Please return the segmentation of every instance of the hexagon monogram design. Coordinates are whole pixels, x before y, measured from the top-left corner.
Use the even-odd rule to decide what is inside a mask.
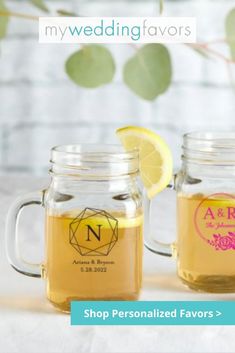
[[[107,212],[103,210],[92,208],[86,208],[69,224],[69,241],[73,248],[77,250],[81,256],[107,256],[113,248],[116,243],[118,239],[118,220],[111,215]]]

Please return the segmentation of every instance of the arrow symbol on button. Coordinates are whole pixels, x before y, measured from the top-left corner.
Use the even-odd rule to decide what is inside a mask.
[[[222,315],[222,313],[218,311],[216,311],[216,317]]]

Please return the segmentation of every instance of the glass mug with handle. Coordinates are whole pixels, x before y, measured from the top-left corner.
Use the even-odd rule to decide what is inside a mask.
[[[235,292],[235,172],[235,133],[205,133],[195,132],[184,135],[183,140],[182,168],[174,178],[174,188],[177,194],[177,242],[166,246],[165,252],[162,246],[162,255],[177,257],[178,277],[191,289],[209,292]],[[147,246],[152,252],[161,253],[159,246],[149,242]]]
[[[66,312],[70,312],[70,301],[75,300],[138,300],[142,282],[143,222],[146,235],[149,230],[147,214],[149,210],[150,201],[142,194],[139,179],[139,160],[138,151],[124,152],[119,146],[103,145],[66,145],[53,148],[51,154],[51,182],[47,190],[30,194],[18,199],[10,208],[7,219],[7,253],[10,264],[19,272],[26,275],[36,277],[42,277],[46,279],[47,297],[56,308]],[[21,258],[18,247],[17,226],[20,212],[24,207],[37,204],[45,208],[46,223],[45,260],[43,264],[29,264]],[[159,243],[159,250],[161,254],[165,250],[165,246]],[[144,222],[144,212],[146,217]]]

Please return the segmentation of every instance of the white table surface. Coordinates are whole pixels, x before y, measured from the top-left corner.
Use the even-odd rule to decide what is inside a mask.
[[[45,298],[45,284],[43,280],[24,276],[14,271],[7,262],[5,253],[4,232],[6,214],[10,203],[17,196],[26,192],[42,188],[49,182],[45,179],[19,176],[2,176],[0,187],[0,215],[1,219],[0,250],[0,352],[44,353],[49,352],[74,352],[78,353],[103,352],[235,352],[234,330],[233,326],[132,326],[116,327],[111,326],[71,327],[69,315],[59,313],[54,310]],[[173,259],[157,256],[145,250],[144,259],[144,282],[140,300],[209,300],[224,299],[235,300],[235,294],[223,295],[201,294],[189,290],[181,284],[176,275],[176,265]],[[38,207],[33,207],[22,215],[21,229],[20,234],[24,249],[32,261],[42,259],[43,249],[43,211]],[[155,222],[152,227],[157,228],[161,239],[173,240],[175,233],[175,197],[174,192],[166,191],[159,196],[154,205]]]

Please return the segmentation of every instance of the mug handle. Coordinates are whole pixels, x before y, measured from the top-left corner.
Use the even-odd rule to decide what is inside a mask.
[[[42,273],[41,264],[32,264],[27,262],[22,259],[19,249],[18,227],[19,217],[22,211],[26,206],[37,205],[44,206],[44,195],[45,191],[39,191],[37,192],[33,192],[26,195],[18,198],[14,201],[9,210],[7,215],[6,224],[6,251],[9,262],[14,269],[19,272],[25,275],[33,277],[42,278]]]
[[[153,239],[152,235],[151,222],[151,209],[152,203],[147,196],[147,194],[145,191],[144,196],[144,212],[145,216],[144,227],[144,244],[147,249],[156,254],[157,254],[168,257],[173,257],[175,254],[175,243],[166,243],[160,242],[154,239]],[[168,188],[172,190],[175,190],[175,181],[176,175],[174,175],[171,183],[167,185],[167,189]]]

